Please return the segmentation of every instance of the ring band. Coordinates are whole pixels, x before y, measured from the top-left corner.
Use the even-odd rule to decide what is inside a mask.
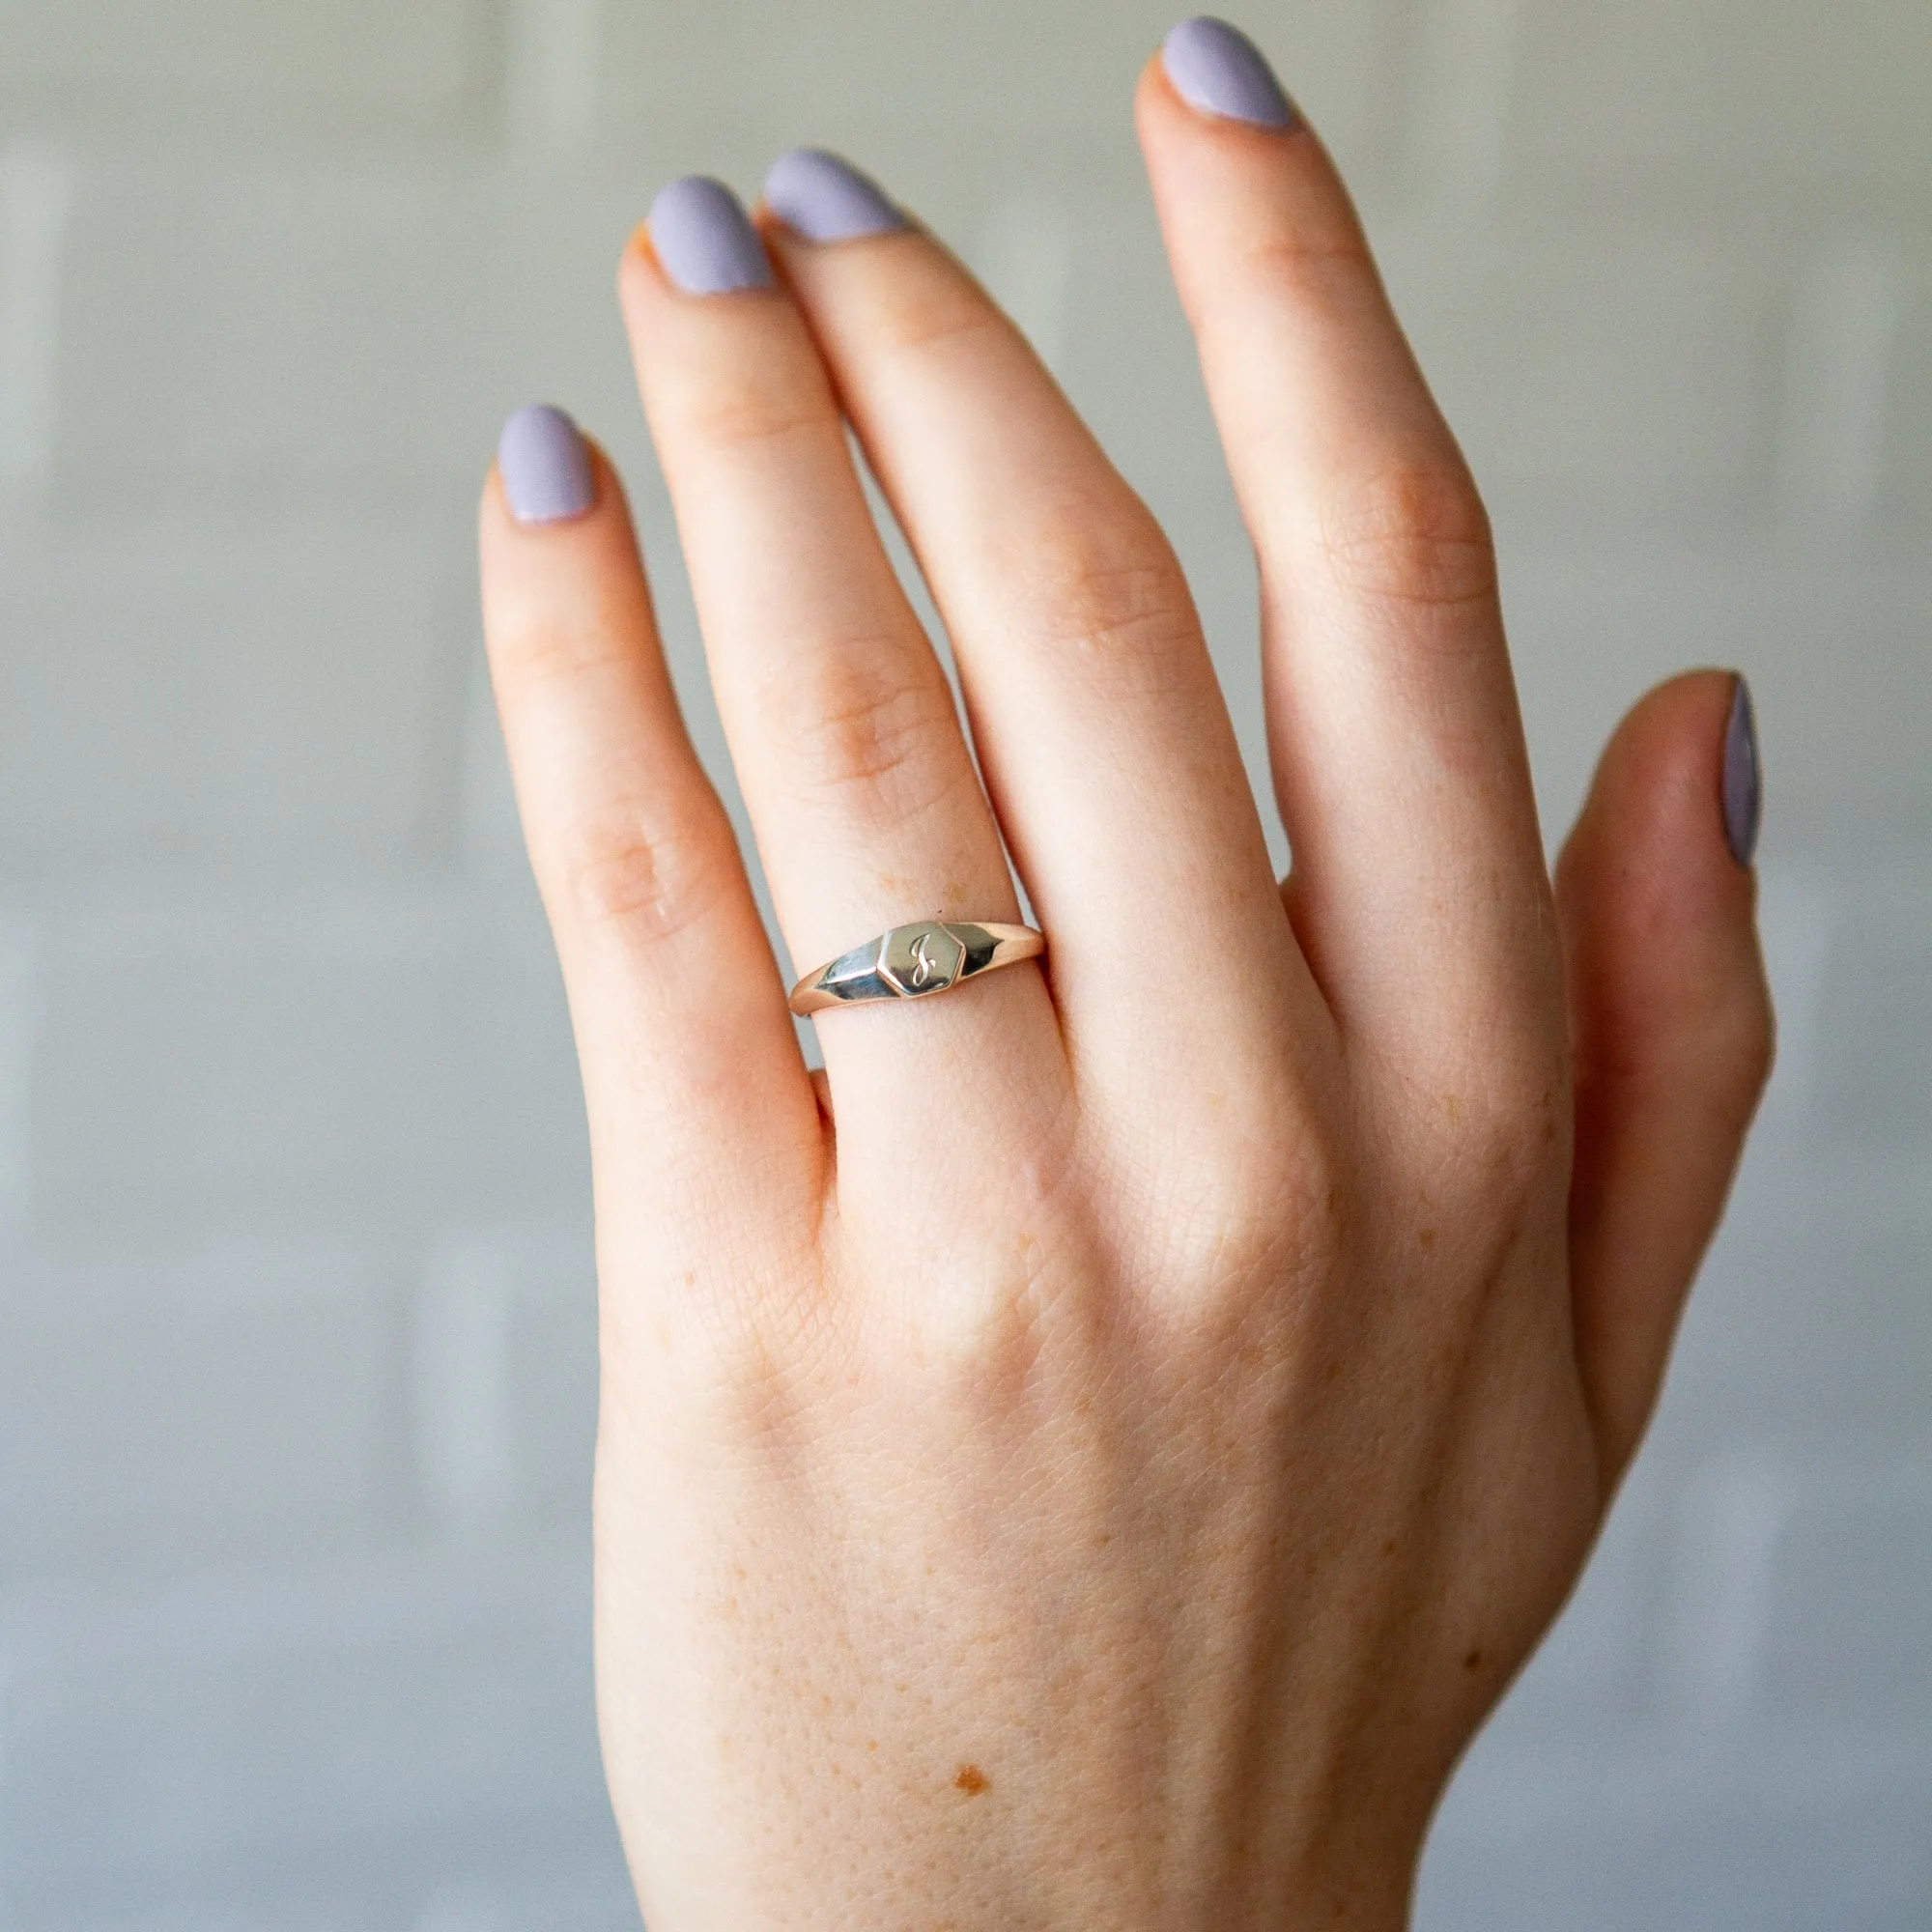
[[[894,928],[806,975],[791,990],[788,1004],[793,1014],[806,1015],[834,1007],[890,1000],[924,998],[950,990],[972,977],[1040,955],[1046,948],[1043,935],[1029,926],[1004,923],[921,922]]]

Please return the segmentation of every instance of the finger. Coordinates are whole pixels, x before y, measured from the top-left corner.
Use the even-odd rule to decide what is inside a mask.
[[[1131,1089],[1113,1097],[1151,1118],[1184,1102],[1203,1065],[1279,1064],[1300,1019],[1320,1010],[1275,895],[1260,823],[1184,581],[1167,542],[1016,330],[944,249],[908,224],[841,161],[810,153],[783,157],[767,183],[772,239],[867,456],[918,557],[952,639],[988,787],[1030,894],[1051,933],[1053,982],[1071,1044],[1089,1073]],[[847,211],[863,189],[876,206],[865,239],[854,240]]]
[[[1137,116],[1166,242],[1262,576],[1264,673],[1272,766],[1294,864],[1291,901],[1297,930],[1342,1024],[1398,1051],[1404,1067],[1496,1077],[1522,1047],[1539,1085],[1558,1047],[1559,984],[1546,870],[1499,611],[1489,527],[1469,476],[1394,319],[1344,185],[1250,43],[1222,23],[1197,19],[1177,30],[1142,78]]]
[[[791,298],[775,283],[759,238],[725,188],[694,179],[668,187],[625,260],[620,284],[644,403],[672,497],[724,723],[788,947],[801,973],[914,919],[1016,921],[1019,908],[997,828],[979,784],[946,677],[893,571],[865,499],[827,376]],[[908,1082],[955,1082],[963,1071],[1015,1094],[1037,1090],[1060,1061],[1057,1025],[1037,968],[1021,964],[918,1006],[862,1006],[821,1014],[818,1027],[846,1147],[902,1142]],[[874,1179],[902,1186],[901,1160],[869,1163]]]
[[[1557,870],[1557,896],[1570,985],[1577,1103],[1571,1233],[1576,1332],[1585,1389],[1611,1472],[1624,1467],[1651,1412],[1689,1284],[1716,1226],[1771,1063],[1773,1020],[1754,921],[1755,885],[1747,865],[1757,812],[1756,748],[1746,687],[1731,674],[1707,670],[1682,676],[1646,696],[1615,733]]]
[[[809,1219],[824,1155],[816,1110],[776,970],[726,817],[686,737],[663,658],[628,514],[615,474],[558,411],[535,410],[511,417],[482,498],[480,520],[483,611],[490,667],[534,871],[554,934],[577,1035],[597,1165],[622,1160],[626,1211],[602,1223],[612,1237],[634,1229],[653,1243],[647,1264],[660,1272],[692,1264],[715,1274],[720,1239],[738,1251],[786,1219]]]

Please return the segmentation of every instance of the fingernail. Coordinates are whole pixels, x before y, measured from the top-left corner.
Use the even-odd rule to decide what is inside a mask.
[[[1176,26],[1164,42],[1162,58],[1169,79],[1186,102],[1201,112],[1267,128],[1290,129],[1299,125],[1298,113],[1280,86],[1264,55],[1244,34],[1222,19],[1198,15]]]
[[[569,521],[587,513],[594,500],[594,482],[587,445],[568,413],[548,405],[523,408],[508,417],[500,436],[497,451],[498,469],[512,514],[520,525],[539,525]]]
[[[837,156],[821,149],[800,148],[781,156],[771,166],[764,187],[765,201],[787,228],[812,242],[833,242],[897,231],[907,226],[904,218],[873,181]]]
[[[1722,804],[1725,837],[1731,853],[1740,866],[1749,867],[1753,860],[1761,820],[1762,793],[1757,734],[1749,688],[1743,674],[1738,674],[1726,729],[1722,777]]]
[[[689,176],[670,183],[657,195],[647,221],[656,257],[674,285],[689,295],[712,295],[769,286],[774,278],[762,242],[735,196],[724,185],[709,177]]]

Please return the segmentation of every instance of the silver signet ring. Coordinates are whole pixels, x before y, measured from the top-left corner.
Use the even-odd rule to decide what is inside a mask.
[[[839,1006],[925,997],[945,992],[981,974],[1043,954],[1044,935],[1025,925],[962,922],[921,922],[894,928],[808,974],[790,990],[789,1007],[801,1016]]]

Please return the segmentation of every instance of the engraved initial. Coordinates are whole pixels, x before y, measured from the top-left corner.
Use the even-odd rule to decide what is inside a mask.
[[[878,972],[896,993],[907,998],[941,992],[953,983],[965,959],[964,948],[945,926],[923,923],[897,928],[886,936],[878,953]]]

